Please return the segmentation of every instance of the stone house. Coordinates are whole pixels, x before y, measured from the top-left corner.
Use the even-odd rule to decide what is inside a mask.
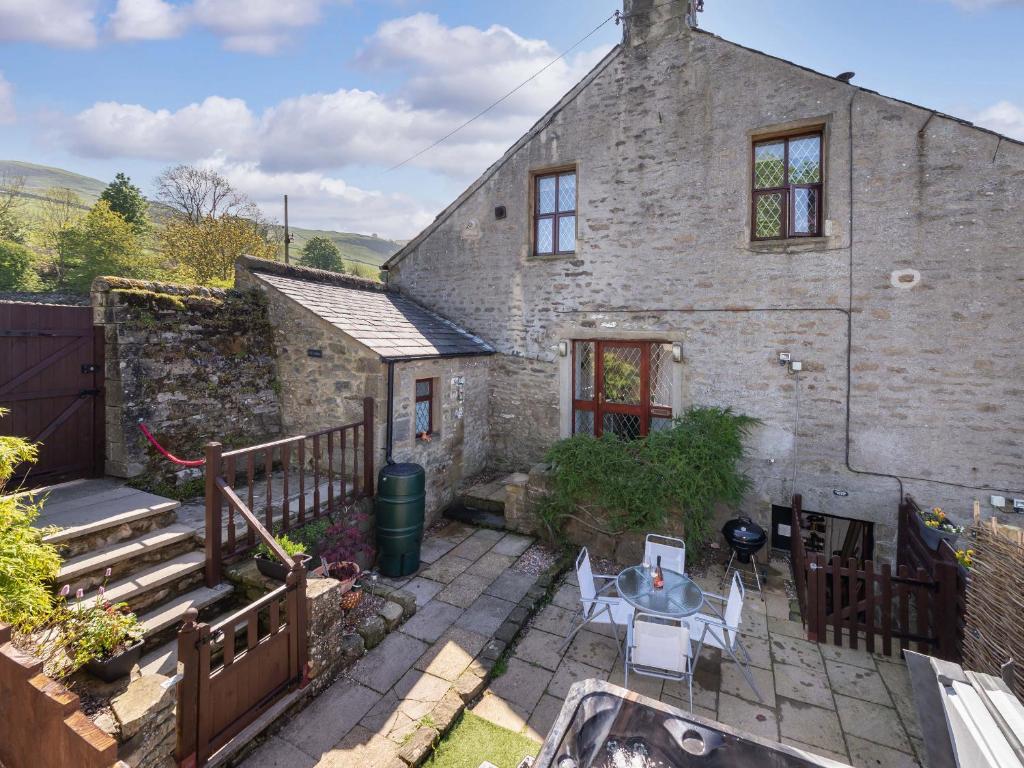
[[[550,443],[575,432],[645,434],[693,404],[727,405],[763,421],[750,438],[746,469],[754,482],[744,510],[764,520],[799,491],[809,511],[874,523],[875,557],[886,558],[894,545],[897,502],[905,493],[962,517],[979,498],[990,513],[1009,512],[1013,496],[1024,497],[1024,452],[1017,428],[1024,414],[1023,314],[1018,309],[1024,266],[1024,145],[960,120],[736,44],[699,29],[686,0],[625,0],[623,41],[428,226],[386,263],[389,288],[486,339],[496,353],[485,361],[434,363],[445,376],[465,369],[467,400],[480,399],[461,427],[465,441],[474,434],[473,465],[522,470],[540,459]],[[630,393],[606,398],[608,371],[627,365],[637,372]],[[400,413],[411,407],[414,372],[398,378]],[[1007,496],[1006,507],[990,506],[991,496]]]

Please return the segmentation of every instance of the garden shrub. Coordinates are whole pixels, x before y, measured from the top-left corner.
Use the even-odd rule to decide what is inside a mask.
[[[41,540],[46,532],[32,526],[43,506],[28,496],[3,495],[14,493],[17,489],[7,487],[16,467],[23,462],[34,462],[37,448],[21,438],[0,435],[0,622],[12,624],[16,629],[25,630],[46,618],[52,607],[51,583],[56,576],[60,565],[60,558],[55,548]],[[6,410],[0,408],[0,418],[6,414]]]
[[[716,503],[738,504],[749,486],[749,479],[737,466],[744,453],[743,438],[758,420],[721,408],[698,406],[675,419],[671,427],[629,442],[611,434],[598,438],[580,434],[556,443],[545,456],[552,466],[552,493],[540,504],[539,515],[552,537],[559,537],[565,523],[572,518],[580,519],[581,510],[598,519],[606,533],[662,531],[672,516],[680,516],[688,546],[699,546],[709,539],[712,510]]]

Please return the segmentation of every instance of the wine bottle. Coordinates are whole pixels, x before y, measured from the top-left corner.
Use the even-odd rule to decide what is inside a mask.
[[[661,566],[661,557],[660,554],[657,558],[656,565],[652,581],[652,585],[654,589],[662,589],[664,585],[664,578]]]

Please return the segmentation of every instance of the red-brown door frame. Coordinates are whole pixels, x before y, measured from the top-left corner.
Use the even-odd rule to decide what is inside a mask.
[[[576,431],[575,411],[580,410],[588,411],[594,414],[594,435],[600,437],[603,433],[603,418],[605,413],[614,413],[637,416],[639,420],[639,436],[646,436],[649,432],[652,412],[650,386],[650,367],[651,345],[663,343],[658,341],[581,340],[572,342],[572,433]],[[637,348],[640,353],[640,403],[634,404],[610,403],[605,400],[603,373],[605,348]],[[594,355],[594,398],[590,400],[581,400],[576,397],[576,365],[577,343],[593,343]]]

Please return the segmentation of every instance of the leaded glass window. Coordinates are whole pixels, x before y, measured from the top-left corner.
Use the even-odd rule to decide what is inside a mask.
[[[536,176],[534,250],[536,255],[566,254],[575,252],[576,240],[576,225],[577,191],[575,170],[558,173]]]
[[[753,148],[752,236],[754,240],[820,236],[822,229],[822,197],[823,193],[822,132],[755,142]]]
[[[429,437],[434,431],[433,418],[433,379],[420,379],[415,381],[415,431],[417,438]]]

